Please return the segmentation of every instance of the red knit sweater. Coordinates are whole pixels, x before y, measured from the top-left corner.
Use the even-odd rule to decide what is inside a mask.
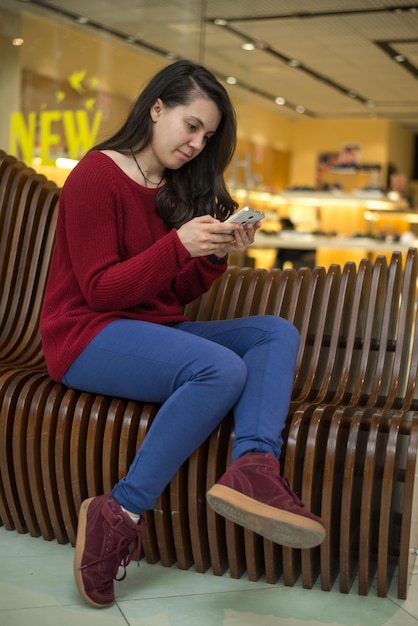
[[[56,242],[41,315],[41,331],[44,354],[51,377],[59,381],[70,365],[99,331],[111,321],[121,318],[137,319],[162,324],[183,321],[182,307],[209,289],[214,280],[226,270],[226,264],[215,264],[206,257],[192,258],[181,242],[175,229],[169,230],[154,209],[157,190],[142,187],[131,179],[107,156],[97,151],[92,151],[85,156],[70,174],[62,190],[56,232]]]

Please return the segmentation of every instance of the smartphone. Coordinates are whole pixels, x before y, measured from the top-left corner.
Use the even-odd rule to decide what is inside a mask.
[[[244,208],[235,213],[226,220],[225,223],[234,223],[239,224],[245,226],[250,223],[256,223],[262,220],[265,216],[263,212],[247,207]]]

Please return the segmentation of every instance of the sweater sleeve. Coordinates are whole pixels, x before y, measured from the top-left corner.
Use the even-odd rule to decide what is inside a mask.
[[[145,212],[135,201],[135,183],[126,180],[123,185],[114,177],[121,176],[107,157],[85,158],[70,175],[61,194],[62,209],[60,231],[66,244],[76,278],[83,296],[91,309],[101,311],[131,308],[153,297],[171,285],[175,277],[191,260],[188,252],[181,243],[175,230],[169,231],[159,223],[150,230],[150,219],[156,220],[154,211]],[[126,224],[132,214],[131,223]]]
[[[193,259],[179,274],[174,283],[174,289],[180,304],[185,305],[197,298],[209,290],[213,282],[224,273],[227,267],[227,257],[221,262],[214,263],[209,257],[204,256]]]

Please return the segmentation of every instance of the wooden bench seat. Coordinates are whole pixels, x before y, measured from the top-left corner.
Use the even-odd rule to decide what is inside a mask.
[[[368,594],[375,579],[379,596],[385,596],[396,572],[399,598],[406,598],[418,540],[416,515],[413,511],[418,433],[418,396],[416,385],[418,370],[418,334],[416,308],[417,251],[411,248],[403,260],[400,253],[341,267],[287,270],[230,267],[207,293],[184,309],[192,320],[210,320],[262,314],[280,315],[292,321],[300,331],[301,340],[281,462],[284,474],[308,507],[323,517],[329,532],[322,546],[308,551],[280,547],[221,518],[206,506],[205,493],[229,465],[234,434],[232,415],[226,415],[220,425],[179,470],[158,500],[154,510],[145,512],[148,527],[144,533],[143,556],[148,562],[187,569],[194,566],[197,571],[239,577],[246,573],[251,581],[264,576],[270,584],[294,585],[299,579],[307,589],[319,580],[324,592],[338,585],[342,593]],[[53,247],[59,188],[5,152],[0,152],[0,521],[6,529],[74,545],[79,507],[84,498],[110,491],[114,483],[125,475],[158,410],[158,405],[80,392],[52,381],[46,371],[38,328],[41,305]]]

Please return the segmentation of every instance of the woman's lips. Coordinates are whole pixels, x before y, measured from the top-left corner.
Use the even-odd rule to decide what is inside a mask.
[[[181,150],[178,150],[179,153],[182,159],[182,160],[186,161],[190,160],[192,155],[190,155],[186,153]]]

